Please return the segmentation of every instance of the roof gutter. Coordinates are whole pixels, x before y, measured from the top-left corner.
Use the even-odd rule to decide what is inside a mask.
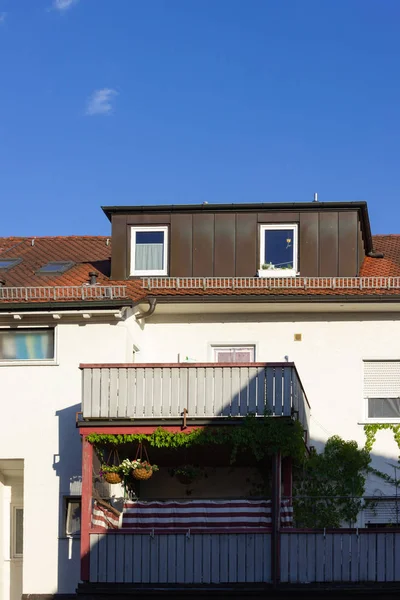
[[[64,316],[81,316],[84,318],[89,318],[93,316],[114,316],[115,318],[122,319],[125,308],[121,310],[115,309],[102,309],[70,310],[60,311],[55,309],[51,311],[26,311],[22,310],[18,311],[0,312],[0,318],[5,317],[12,317],[15,319],[20,319],[24,317],[39,316],[51,316],[55,319],[59,319]]]
[[[86,312],[96,309],[115,308],[132,307],[134,302],[129,298],[123,298],[125,299],[113,300],[91,300],[59,302],[21,302],[17,303],[9,302],[0,302],[0,315],[4,312],[29,310],[33,312],[47,310],[57,311],[74,310],[82,309]]]
[[[388,303],[392,302],[400,303],[400,293],[387,295],[389,294],[351,295],[320,295],[315,294],[311,295],[264,295],[260,294],[254,295],[218,295],[196,296],[191,295],[183,296],[170,296],[164,295],[157,298],[160,304],[167,303],[191,304],[224,303],[269,303],[328,303],[342,302],[355,303],[374,303],[381,302]],[[150,300],[149,298],[143,298],[135,301],[134,305],[136,306]]]
[[[374,250],[367,253],[367,255],[368,257],[378,259],[384,258],[384,253],[382,252],[376,251]]]
[[[372,254],[380,254],[375,252],[373,246],[372,236],[369,217],[367,205],[368,203],[364,202],[359,204],[359,209],[361,229],[363,234],[364,247],[366,256],[370,256]],[[373,255],[372,258],[383,258],[381,256],[377,256]]]
[[[367,203],[363,201],[347,202],[293,202],[261,203],[213,204],[152,205],[132,206],[102,206],[101,208],[110,221],[112,216],[116,214],[135,214],[156,213],[209,212],[259,212],[266,211],[277,212],[310,211],[315,212],[322,209],[345,211],[364,210],[367,214]]]
[[[148,298],[147,300],[149,305],[149,309],[145,312],[140,312],[136,315],[136,319],[139,320],[144,320],[151,316],[155,311],[157,302],[157,298]],[[137,302],[136,305],[140,303],[141,302]]]

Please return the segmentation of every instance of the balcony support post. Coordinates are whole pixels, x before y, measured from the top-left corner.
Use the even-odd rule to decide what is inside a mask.
[[[90,577],[90,536],[89,531],[91,526],[92,508],[92,483],[93,461],[93,446],[87,440],[87,436],[83,436],[82,445],[82,487],[81,510],[81,572],[81,580],[85,582],[89,581]]]

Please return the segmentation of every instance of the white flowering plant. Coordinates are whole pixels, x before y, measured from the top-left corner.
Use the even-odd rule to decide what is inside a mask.
[[[132,460],[128,459],[124,459],[120,465],[120,469],[122,473],[126,476],[133,470],[140,469],[144,469],[148,471],[152,470],[154,472],[158,471],[159,469],[157,465],[152,465],[147,461],[143,461],[140,459],[136,459]]]

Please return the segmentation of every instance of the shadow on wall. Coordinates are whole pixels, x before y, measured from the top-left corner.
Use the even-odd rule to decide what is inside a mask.
[[[81,471],[81,442],[79,432],[75,425],[76,421],[76,414],[81,408],[81,404],[77,404],[56,412],[59,421],[59,454],[54,456],[53,466],[59,479],[59,509],[58,542],[58,577],[57,594],[71,594],[71,598],[75,597],[74,593],[80,578],[80,537],[66,536],[66,525],[67,499],[76,496],[80,499],[82,482]]]

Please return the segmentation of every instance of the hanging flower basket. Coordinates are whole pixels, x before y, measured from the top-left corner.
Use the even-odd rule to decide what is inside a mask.
[[[116,448],[112,448],[109,453],[108,459],[102,464],[100,469],[99,474],[107,483],[112,484],[117,484],[122,482],[121,468],[118,453]]]
[[[152,476],[154,472],[158,471],[158,466],[153,464],[153,465],[150,464],[149,459],[146,448],[140,443],[139,443],[135,458],[131,463],[132,473],[133,478],[137,480],[147,480]],[[144,450],[145,457],[144,461],[142,457]]]
[[[182,474],[176,474],[176,478],[180,483],[184,485],[188,485],[192,483],[193,482],[193,478],[188,475]]]
[[[120,474],[117,472],[103,472],[102,476],[105,481],[110,484],[117,484],[122,482],[122,478]]]
[[[151,465],[146,461],[142,462],[139,460],[135,460],[137,461],[133,461],[132,471],[132,475],[135,479],[140,480],[146,480],[150,478],[153,474],[154,467],[157,465]],[[133,465],[138,462],[137,466]]]

